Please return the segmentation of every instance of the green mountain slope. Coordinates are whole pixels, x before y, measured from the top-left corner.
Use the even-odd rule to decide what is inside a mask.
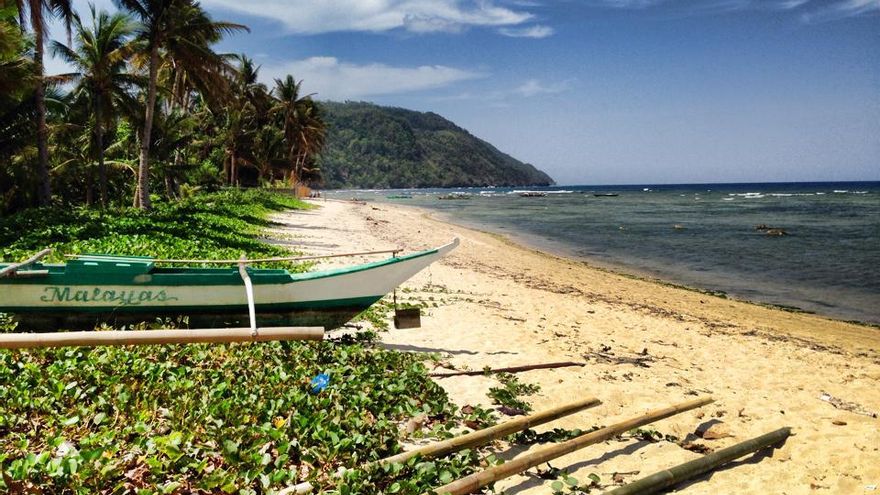
[[[327,145],[318,162],[327,188],[391,188],[481,186],[491,185],[506,186],[551,185],[554,180],[531,165],[518,161],[439,115],[357,102],[323,102],[324,119],[328,126]]]

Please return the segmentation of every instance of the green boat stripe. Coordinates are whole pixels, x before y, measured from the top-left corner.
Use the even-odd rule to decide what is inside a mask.
[[[21,284],[34,285],[78,286],[94,285],[98,286],[121,285],[130,285],[134,287],[161,286],[239,286],[243,284],[237,268],[156,268],[135,278],[136,273],[114,266],[79,267],[75,270],[66,270],[64,265],[44,265],[37,263],[28,270],[49,269],[50,273],[46,277],[23,278],[9,278],[0,280],[0,288]],[[284,284],[314,280],[355,273],[419,258],[437,253],[439,249],[432,249],[403,256],[390,258],[360,265],[313,272],[290,274],[287,270],[271,269],[249,269],[253,285]],[[9,265],[0,262],[0,268]],[[141,281],[134,282],[141,277],[146,277]]]
[[[21,307],[4,307],[2,311],[13,313],[144,313],[148,314],[157,312],[179,314],[232,312],[247,312],[247,304],[235,305],[212,306],[208,305],[192,306],[135,306],[119,307],[115,306],[89,307],[68,306],[60,307],[41,306]],[[263,304],[255,304],[258,312],[310,310],[320,310],[324,309],[368,307],[383,297],[382,295],[355,298]]]

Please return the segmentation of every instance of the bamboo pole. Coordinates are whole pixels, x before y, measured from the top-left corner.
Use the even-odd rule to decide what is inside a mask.
[[[726,463],[743,456],[782,442],[790,435],[790,428],[786,427],[737,444],[663,471],[658,472],[605,493],[605,495],[648,495],[690,479],[710,471]]]
[[[417,455],[428,458],[437,457],[468,448],[484,444],[530,427],[540,425],[554,420],[601,404],[600,400],[594,397],[591,397],[524,417],[511,420],[491,427],[476,431],[454,438],[438,442],[376,461],[370,464],[382,465],[394,463],[403,463]]]
[[[46,333],[0,333],[0,349],[17,349],[73,346],[105,346],[208,343],[255,342],[282,340],[323,340],[324,329],[320,327],[267,327],[258,329],[257,335],[252,335],[250,328],[158,330],[110,331],[85,331]]]
[[[505,463],[465,477],[443,486],[429,492],[444,495],[462,495],[469,494],[488,484],[524,471],[531,468],[593,444],[598,443],[635,428],[691,410],[705,405],[715,401],[711,398],[702,398],[647,412],[642,415],[580,436],[568,441],[542,449]]]
[[[403,463],[416,455],[420,455],[426,458],[438,457],[467,448],[478,446],[530,427],[540,425],[583,410],[601,404],[600,399],[590,397],[525,417],[516,419],[454,438],[438,442],[376,461],[369,463],[364,467],[379,466],[394,463]],[[306,494],[311,492],[315,489],[311,482],[303,482],[280,491],[278,495]]]
[[[52,252],[52,248],[47,248],[43,250],[24,261],[20,263],[14,263],[0,269],[0,278],[7,276],[22,268],[26,267],[34,263],[40,259],[46,256]]]
[[[499,373],[503,372],[512,373],[543,369],[551,369],[576,366],[581,367],[585,366],[585,363],[579,362],[554,362],[550,363],[546,363],[508,367],[483,370],[457,371],[449,372],[438,372],[430,373],[428,376],[442,378],[456,376],[472,376],[483,375],[489,373]]]
[[[395,255],[403,250],[401,248],[384,250],[357,252],[334,254],[308,256],[290,257],[278,257],[254,259],[247,259],[248,264],[264,262],[296,261],[343,257],[359,256],[391,253]],[[182,264],[237,264],[241,262],[241,259],[230,260],[188,259],[150,259],[155,263]],[[92,256],[86,255],[64,255],[68,258],[89,258]]]

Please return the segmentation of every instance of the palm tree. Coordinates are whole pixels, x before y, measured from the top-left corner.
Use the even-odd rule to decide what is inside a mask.
[[[266,180],[271,181],[275,180],[274,170],[280,166],[283,167],[285,163],[284,138],[281,130],[271,124],[260,127],[253,141],[253,164],[258,174],[258,181],[261,183]]]
[[[232,92],[225,107],[226,121],[223,127],[225,138],[227,160],[224,166],[229,184],[235,186],[239,185],[239,172],[242,165],[255,166],[254,149],[255,141],[258,131],[267,124],[270,97],[266,87],[258,81],[259,66],[254,65],[253,60],[244,55],[238,55],[239,66],[233,76],[231,84]]]
[[[0,160],[10,151],[13,143],[21,142],[18,137],[27,131],[26,121],[31,118],[28,111],[29,96],[31,97],[37,80],[34,76],[33,62],[28,55],[29,46],[16,21],[18,14],[16,5],[0,9]]]
[[[141,22],[138,37],[143,43],[148,59],[148,81],[145,114],[140,146],[137,190],[135,196],[135,206],[150,210],[149,185],[149,159],[154,112],[156,107],[158,75],[161,59],[185,72],[196,87],[208,91],[211,83],[219,79],[225,63],[221,56],[213,52],[210,46],[221,39],[223,34],[248,29],[241,25],[213,21],[195,0],[114,0],[118,7],[129,11]]]
[[[15,164],[13,159],[17,152],[33,141],[32,129],[33,113],[32,98],[36,80],[33,76],[32,62],[28,52],[29,47],[16,21],[18,13],[13,5],[12,8],[0,9],[0,215],[14,206],[20,206],[26,195],[19,189],[26,181],[27,170],[20,170]]]
[[[29,93],[35,80],[33,76],[33,63],[27,56],[28,45],[15,20],[18,15],[18,11],[15,5],[4,7],[0,2],[0,111],[7,105],[22,98],[25,94]]]
[[[104,158],[104,136],[107,128],[114,120],[117,108],[120,104],[132,109],[134,101],[127,90],[141,83],[140,78],[126,72],[127,59],[131,52],[132,47],[127,41],[134,32],[134,26],[129,17],[122,13],[109,14],[104,10],[97,14],[91,5],[92,29],[84,27],[78,15],[74,17],[73,22],[76,35],[76,45],[75,49],[55,41],[52,46],[53,55],[61,58],[75,67],[79,71],[68,75],[70,80],[79,82],[73,92],[82,94],[90,100],[94,121],[95,146],[97,151],[101,206],[106,206],[107,198],[107,179]]]
[[[70,33],[70,22],[73,16],[71,0],[15,0],[15,4],[19,13],[20,23],[24,28],[25,10],[29,11],[29,21],[30,27],[34,34],[34,74],[38,81],[35,92],[37,139],[38,158],[37,163],[37,172],[39,183],[37,198],[39,205],[48,205],[51,199],[51,184],[49,174],[48,129],[46,120],[47,110],[45,98],[44,66],[43,64],[46,14],[59,17],[65,25],[66,29]]]
[[[291,183],[295,180],[296,147],[298,141],[297,136],[299,132],[298,128],[299,124],[298,112],[303,104],[299,94],[302,81],[297,82],[292,75],[287,75],[285,79],[275,79],[276,86],[274,89],[275,95],[278,100],[275,110],[280,116],[282,124],[282,130],[284,137],[287,153],[287,158],[291,172]]]
[[[306,172],[315,172],[312,163],[316,155],[320,153],[324,146],[326,138],[326,126],[320,115],[320,108],[310,97],[306,97],[303,101],[301,108],[297,113],[298,118],[297,149],[297,159],[294,169],[296,180],[302,180]]]
[[[289,75],[284,79],[275,79],[275,96],[279,100],[275,110],[280,115],[287,153],[288,162],[291,170],[290,181],[293,186],[299,181],[306,164],[324,145],[325,125],[320,117],[318,108],[311,98],[312,94],[301,97],[300,92],[302,81],[297,82],[293,76]]]

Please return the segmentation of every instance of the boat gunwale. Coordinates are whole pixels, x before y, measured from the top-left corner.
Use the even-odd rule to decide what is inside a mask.
[[[453,247],[459,243],[457,239],[451,243],[435,248],[367,263],[312,272],[292,273],[285,269],[265,269],[247,267],[255,285],[283,285],[346,275],[409,261],[435,254],[448,247]],[[153,281],[129,284],[136,287],[153,286],[218,286],[241,285],[238,283],[229,283],[228,278],[233,276],[240,281],[238,268],[186,267],[155,267],[145,275],[162,277],[161,283]],[[30,269],[42,268],[50,271],[49,276],[55,278],[81,278],[85,277],[134,278],[128,273],[99,272],[71,274],[66,272],[66,264],[48,264],[36,263]],[[45,277],[33,278],[23,278],[9,277],[0,280],[0,287],[24,284],[35,285],[60,285],[71,286],[92,284],[79,280],[75,282],[68,282],[64,280],[53,280],[51,284],[46,283]],[[104,285],[130,285],[108,282],[105,278]],[[200,280],[183,280],[192,277],[206,277]],[[1,268],[14,263],[0,263]],[[57,268],[65,268],[65,271],[53,272]],[[175,280],[176,276],[182,276],[183,279]],[[216,280],[204,280],[216,277]]]

